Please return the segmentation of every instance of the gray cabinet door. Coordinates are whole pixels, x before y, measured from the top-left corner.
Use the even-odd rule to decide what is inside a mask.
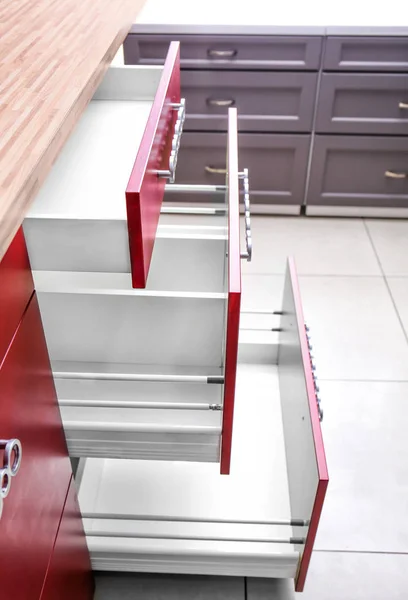
[[[316,131],[324,133],[349,133],[408,135],[408,76],[395,74],[358,74],[324,73],[322,77],[317,107]]]
[[[170,34],[164,35],[140,34],[130,33],[124,43],[125,64],[162,64],[166,55],[170,41],[181,41],[181,68],[199,69],[294,70],[318,70],[320,64],[322,41],[321,37],[305,36],[246,36],[224,35],[184,35]]]
[[[381,72],[385,71],[402,72],[408,71],[408,37],[330,37],[327,39],[323,62],[323,70],[346,71],[376,71]]]
[[[229,106],[235,106],[238,110],[238,123],[239,131],[286,131],[307,132],[311,131],[317,82],[317,73],[289,73],[227,71],[183,70],[181,74],[182,95],[186,98],[186,107],[187,115],[184,129],[198,130],[227,131],[227,115]]]
[[[239,169],[249,168],[249,174],[251,203],[256,204],[300,205],[303,203],[310,142],[310,135],[249,134],[241,133],[238,140],[239,152]],[[225,185],[225,180],[225,150],[228,136],[223,133],[201,133],[183,132],[176,172],[176,184],[194,184]],[[217,196],[208,198],[202,195],[185,194],[177,196],[173,193],[166,195],[165,200],[172,201],[189,202],[193,200],[203,202],[217,202]]]
[[[307,205],[342,206],[397,207],[408,207],[408,138],[352,136],[334,136],[316,135],[313,146],[310,177],[307,193]]]

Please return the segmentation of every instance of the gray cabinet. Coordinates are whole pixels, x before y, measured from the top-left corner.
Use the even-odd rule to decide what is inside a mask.
[[[408,135],[408,75],[402,74],[378,74],[324,73],[322,76],[317,108],[316,131],[323,133],[381,134]]]
[[[407,37],[328,37],[323,62],[323,69],[330,71],[353,71],[404,72],[408,72],[408,41]]]
[[[313,149],[309,187],[307,193],[307,205],[376,207],[398,208],[408,206],[408,138],[400,137],[336,136],[316,135]]]
[[[239,131],[252,131],[277,132],[284,131],[311,132],[317,84],[317,73],[223,71],[183,70],[181,74],[181,84],[183,95],[186,99],[187,113],[185,130],[227,131],[227,107],[237,106]]]
[[[254,207],[261,205],[301,205],[303,201],[307,170],[310,141],[310,135],[248,134],[242,132],[239,136],[239,169],[248,168],[251,194],[251,203]],[[178,158],[176,184],[225,184],[225,150],[227,138],[225,133],[184,132]],[[166,200],[179,202],[197,200],[202,202],[217,201],[216,195],[210,198],[201,195],[195,198],[190,194],[177,196],[173,193],[166,196]],[[224,201],[223,196],[220,201]]]
[[[198,69],[285,70],[317,70],[320,64],[322,41],[321,37],[305,36],[259,36],[162,34],[158,35],[131,33],[124,42],[124,55],[126,64],[162,64],[167,53],[169,43],[174,40],[180,41],[181,45],[181,68]]]

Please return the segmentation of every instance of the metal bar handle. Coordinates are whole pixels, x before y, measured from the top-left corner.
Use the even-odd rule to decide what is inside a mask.
[[[399,109],[404,109],[408,110],[408,103],[403,102],[399,102]]]
[[[238,175],[243,182],[244,196],[244,206],[245,228],[246,252],[241,253],[241,258],[245,258],[250,263],[252,259],[252,233],[251,229],[250,212],[249,180],[249,173],[247,167]]]
[[[236,49],[224,50],[211,49],[209,50],[208,51],[208,56],[214,58],[232,58],[236,56],[238,52]]]
[[[227,172],[226,168],[221,168],[210,166],[205,166],[205,170],[207,173],[214,174],[221,174],[225,175]]]
[[[169,159],[169,170],[158,170],[157,173],[159,177],[168,179],[169,183],[174,183],[175,178],[178,155],[185,118],[185,100],[183,97],[179,103],[171,103],[170,105],[172,109],[177,110],[177,118],[173,135],[171,151]]]
[[[385,173],[385,177],[393,179],[407,179],[408,177],[408,173],[399,172],[389,171],[387,170]]]
[[[312,354],[312,350],[313,348],[311,343],[310,330],[306,323],[305,328],[307,341],[308,345],[309,356],[312,369],[312,373],[314,384],[314,388],[317,407],[318,411],[319,421],[321,422],[323,419],[323,410],[321,406],[320,390],[318,384],[316,372],[316,366],[314,362],[314,358]]]
[[[21,442],[17,439],[11,439],[7,440],[0,440],[0,449],[4,451],[3,462],[3,466],[0,470],[0,519],[1,519],[3,508],[3,500],[9,495],[13,478],[18,472],[21,466],[22,450]]]
[[[231,107],[235,105],[235,100],[233,99],[214,99],[208,98],[206,103],[210,106],[225,107]]]

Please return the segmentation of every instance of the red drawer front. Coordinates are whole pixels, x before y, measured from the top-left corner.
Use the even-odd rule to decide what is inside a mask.
[[[221,450],[221,463],[220,470],[221,474],[230,474],[234,410],[235,390],[238,350],[241,294],[241,266],[240,243],[240,218],[239,195],[238,156],[238,141],[237,110],[233,108],[228,110],[228,147],[227,151],[228,193],[228,226],[229,230],[228,253],[228,298],[225,359],[225,374],[223,412],[223,420]]]
[[[3,258],[0,263],[0,366],[20,322],[34,289],[30,266],[23,233],[22,228],[20,228]]]
[[[50,562],[42,594],[40,600],[92,600],[94,591],[94,583],[91,568],[91,564],[78,503],[74,478],[72,479],[68,493],[53,552]]]
[[[132,171],[126,191],[127,211],[132,279],[133,288],[145,288],[147,280],[166,181],[157,175],[157,170],[168,170],[173,136],[177,113],[169,103],[180,103],[180,67],[179,42],[172,42],[166,60],[161,79]]]
[[[22,460],[20,470],[12,480],[9,494],[3,501],[3,511],[0,521],[0,542],[1,546],[0,577],[1,598],[17,600],[37,600],[40,596],[47,567],[53,547],[71,476],[71,470],[44,337],[37,299],[34,294],[0,370],[0,439],[18,438],[22,445]],[[2,466],[3,457],[0,452],[0,461]]]

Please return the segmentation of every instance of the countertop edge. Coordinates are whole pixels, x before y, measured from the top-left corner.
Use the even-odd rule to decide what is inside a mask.
[[[366,36],[389,37],[408,36],[408,26],[311,26],[298,26],[284,25],[280,26],[272,25],[222,25],[218,24],[206,25],[184,24],[176,24],[134,23],[131,28],[130,33],[137,34],[156,34],[213,35],[243,35],[320,36]]]

